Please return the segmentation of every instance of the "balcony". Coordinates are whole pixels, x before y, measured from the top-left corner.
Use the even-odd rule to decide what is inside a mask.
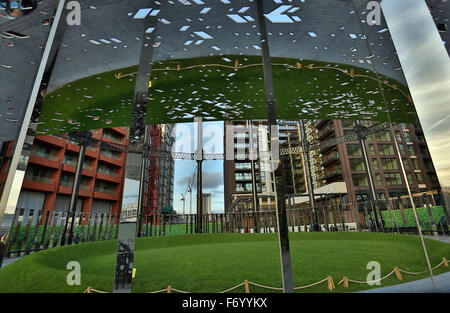
[[[39,136],[35,138],[35,140],[45,143],[48,145],[58,148],[60,148],[64,147],[65,141],[64,139],[54,136],[50,135],[46,135],[44,136]]]
[[[322,161],[323,166],[325,167],[329,165],[333,164],[338,161],[339,161],[339,153],[337,152],[332,152],[328,154],[323,156]]]
[[[335,130],[333,124],[331,123],[327,125],[319,130],[318,134],[319,140],[322,140],[334,133]]]
[[[29,163],[36,164],[40,166],[42,166],[54,169],[59,169],[59,164],[60,164],[56,156],[51,154],[47,154],[42,153],[38,154],[31,154],[29,158]]]
[[[325,171],[324,179],[327,180],[331,180],[338,177],[342,176],[342,169],[337,169],[335,170],[329,171]]]
[[[27,189],[46,192],[55,192],[56,188],[56,187],[53,183],[53,179],[46,177],[29,175],[25,174],[24,180],[22,186],[23,189]]]
[[[119,199],[119,195],[113,191],[112,191],[108,189],[99,188],[95,188],[93,197],[99,199],[114,201],[118,201]]]
[[[118,157],[114,157],[106,155],[102,153],[100,153],[100,155],[99,159],[104,162],[120,167],[122,167],[123,161],[122,159]]]
[[[97,172],[96,177],[98,179],[104,180],[106,181],[113,182],[119,184],[122,182],[122,177],[116,174],[110,173]]]
[[[315,124],[314,124],[317,129],[321,127],[326,124],[329,120],[316,120]]]

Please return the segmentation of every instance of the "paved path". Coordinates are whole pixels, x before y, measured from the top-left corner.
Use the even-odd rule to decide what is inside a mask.
[[[3,263],[1,267],[4,267],[20,259],[22,257],[16,257],[12,258],[7,258],[3,260]]]
[[[424,279],[397,285],[385,287],[362,291],[357,293],[431,293],[435,292],[432,283],[431,278]],[[450,293],[450,272],[448,272],[434,277],[436,284],[437,288],[437,292],[442,293]]]

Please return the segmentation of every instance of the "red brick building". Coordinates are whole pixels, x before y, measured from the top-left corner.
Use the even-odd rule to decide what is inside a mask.
[[[18,204],[19,208],[43,209],[44,213],[49,210],[55,210],[60,211],[67,210],[72,189],[77,161],[80,148],[76,143],[56,136],[40,136],[35,139],[21,191]],[[126,160],[126,153],[107,150],[97,147],[87,147],[81,181],[77,211],[99,213],[119,213],[122,198]],[[92,131],[93,138],[113,143],[127,144],[127,127],[117,127]],[[13,144],[3,144],[4,148],[0,176],[0,185],[6,178],[5,172],[7,165],[7,161],[10,156]]]

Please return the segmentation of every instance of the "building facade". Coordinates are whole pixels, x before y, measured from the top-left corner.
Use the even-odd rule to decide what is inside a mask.
[[[398,142],[403,164],[407,172],[408,180],[412,192],[416,193],[433,190],[441,190],[421,127],[415,124],[399,124],[394,126],[394,133],[390,134],[389,130],[376,132],[366,138],[365,143],[370,159],[371,168],[374,178],[378,200],[383,200],[407,194],[406,186],[401,173],[401,169],[396,155],[393,136],[395,135]],[[356,121],[324,120],[314,120],[305,123],[305,135],[308,143],[313,143],[309,150],[309,160],[313,189],[319,189],[324,190],[333,183],[345,183],[346,194],[329,195],[340,204],[362,202],[369,199],[369,181],[365,169],[361,146],[359,141],[351,141],[320,147],[320,143],[335,138],[349,135],[355,132]],[[225,198],[225,207],[229,208],[235,200],[241,197],[252,197],[252,177],[251,164],[249,160],[224,160]],[[306,174],[304,170],[304,160],[300,152],[280,155],[286,176],[286,194],[307,194],[306,179]],[[300,146],[301,131],[298,121],[279,121],[279,137],[280,149]],[[256,182],[258,196],[273,196],[273,179],[271,173],[258,170],[262,165],[256,161]],[[264,142],[268,142],[268,129],[265,121],[255,121],[254,125],[258,127],[258,147],[264,146]],[[249,134],[234,133],[234,142],[235,154],[238,148],[249,148]],[[236,128],[245,127],[249,124],[244,121],[224,122]],[[363,126],[369,127],[377,122],[362,121]],[[416,198],[417,205],[423,205],[422,199]],[[245,143],[241,139],[239,144],[238,137],[245,137]]]
[[[225,212],[236,200],[253,197],[252,175],[252,161],[247,158],[240,160],[224,160],[224,194]],[[266,120],[256,120],[252,121],[227,121],[224,123],[225,127],[232,127],[235,131],[233,134],[233,148],[235,154],[249,153],[249,149],[251,145],[249,132],[242,132],[243,129],[248,129],[251,124],[254,128],[253,135],[254,149],[260,152],[269,150],[269,128]],[[286,190],[287,194],[302,194],[307,192],[305,180],[304,163],[302,155],[298,153],[292,153],[280,156],[281,164],[284,168],[286,176]],[[262,210],[270,210],[275,208],[275,189],[273,176],[272,172],[264,170],[265,166],[264,161],[259,160],[254,162],[254,173],[259,209]],[[279,149],[295,147],[299,146],[301,135],[299,122],[295,121],[279,120]],[[224,151],[227,151],[227,139],[224,142]]]
[[[380,131],[368,136],[365,141],[375,182],[377,195],[379,200],[385,200],[389,198],[407,194],[406,184],[401,173],[401,169],[395,148],[393,135],[398,142],[403,164],[406,170],[409,184],[413,193],[417,193],[432,190],[441,190],[420,124],[399,124],[393,126],[394,133],[390,134],[389,130]],[[316,166],[316,170],[323,174],[322,184],[326,185],[335,182],[345,182],[347,189],[347,202],[363,201],[369,198],[369,184],[365,169],[361,146],[358,141],[350,141],[320,149],[321,159],[321,166]],[[334,138],[340,137],[354,133],[355,121],[325,120],[317,120],[313,122],[315,135],[319,142]],[[360,122],[366,127],[372,126],[375,122],[365,120]],[[320,174],[316,180],[316,184],[320,184]],[[423,205],[420,200],[418,204]]]

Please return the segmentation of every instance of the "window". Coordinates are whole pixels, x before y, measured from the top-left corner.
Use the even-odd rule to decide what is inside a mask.
[[[402,181],[400,173],[385,173],[386,184],[389,185],[401,185],[402,183]]]
[[[420,168],[418,162],[418,160],[416,159],[411,159],[412,161],[414,170],[419,170]]]
[[[354,186],[359,187],[369,186],[368,185],[368,179],[366,174],[353,174],[352,177]]]
[[[403,141],[402,140],[401,132],[400,131],[396,131],[395,133],[397,141],[399,142]]]
[[[411,142],[411,140],[409,132],[404,131],[403,134],[406,142]]]
[[[356,144],[347,144],[347,151],[349,156],[361,156],[362,154],[361,148],[360,145]]]
[[[378,186],[383,186],[383,184],[382,175],[380,173],[376,173],[378,174],[375,174],[376,184]]]
[[[372,163],[373,169],[374,171],[378,171],[379,170],[379,166],[378,161],[377,159],[372,159]]]
[[[399,152],[400,150],[401,155],[405,155],[406,153],[404,144],[398,144]]]
[[[408,159],[404,158],[401,160],[403,161],[403,165],[405,169],[405,170],[409,170],[410,168],[409,164]]]
[[[385,158],[380,160],[382,164],[383,170],[395,170],[399,169],[399,168],[398,164],[397,159],[393,158]]]
[[[414,148],[411,144],[410,146],[409,144],[408,149],[411,156],[415,156],[416,155],[415,152]]]
[[[374,156],[376,155],[375,146],[373,144],[369,144],[369,147],[370,155]]]
[[[424,184],[423,178],[421,173],[415,173],[417,178],[418,183],[420,184]]]
[[[364,171],[365,169],[364,163],[362,159],[349,159],[350,167],[352,171]]]
[[[380,156],[381,155],[394,155],[394,148],[392,144],[379,144],[378,146]]]
[[[375,134],[376,141],[380,141],[383,142],[387,141],[391,141],[391,137],[389,132],[387,131],[382,131],[384,132],[379,132]]]
[[[408,182],[409,185],[413,185],[414,183],[413,176],[412,178],[412,173],[408,172],[407,174]]]

